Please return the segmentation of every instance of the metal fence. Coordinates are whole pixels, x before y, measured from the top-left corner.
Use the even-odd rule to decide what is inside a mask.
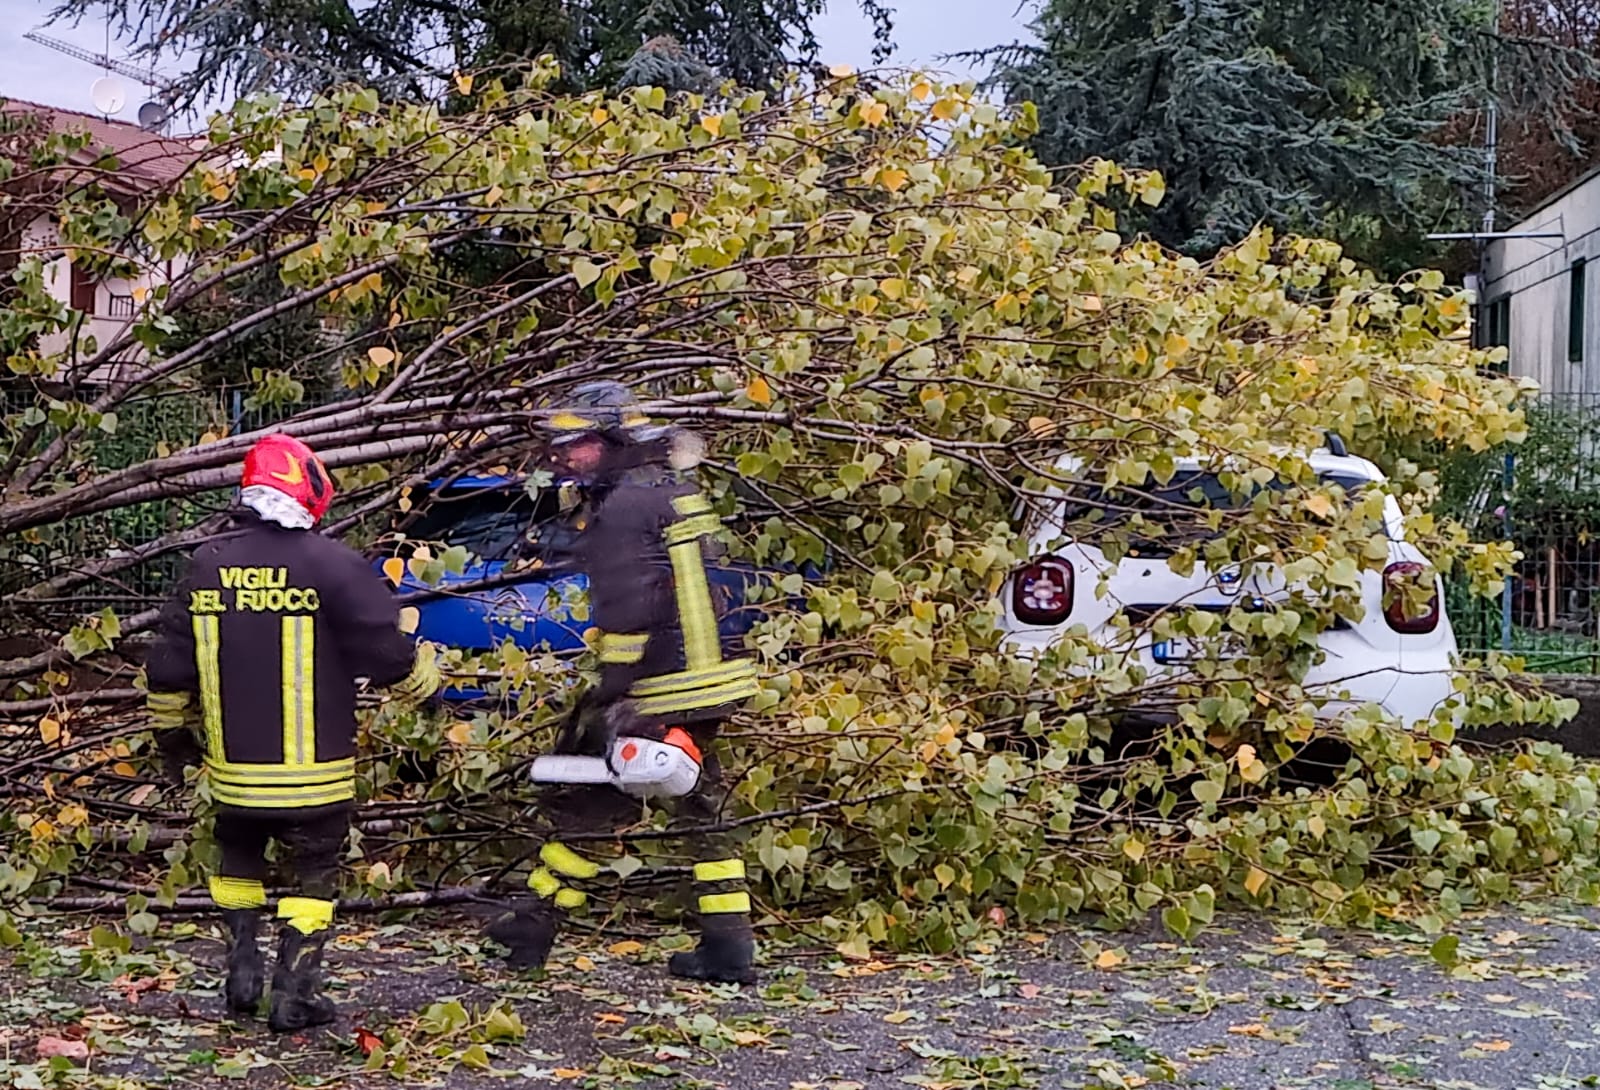
[[[0,541],[7,562],[0,566],[0,597],[7,598],[19,591],[76,570],[81,564],[154,542],[167,533],[193,524],[226,506],[230,494],[225,490],[179,499],[150,501],[85,517],[68,519],[40,532]],[[115,433],[97,438],[92,454],[98,471],[114,471],[199,442],[207,433],[220,437],[269,425],[304,407],[251,406],[246,390],[219,387],[206,390],[159,394],[120,405]],[[155,606],[170,590],[184,561],[181,552],[156,558],[74,588],[58,597],[33,598],[30,607],[57,616],[78,616],[110,607],[121,614]],[[0,392],[0,402],[9,417],[37,403],[32,391]]]
[[[1528,410],[1529,438],[1512,452],[1461,458],[1446,465],[1445,512],[1467,521],[1479,540],[1508,539],[1524,554],[1517,571],[1496,599],[1473,596],[1465,586],[1451,586],[1446,597],[1459,644],[1469,655],[1498,650],[1526,657],[1530,669],[1540,672],[1600,673],[1600,628],[1595,621],[1600,603],[1600,396],[1565,395],[1542,398]]]

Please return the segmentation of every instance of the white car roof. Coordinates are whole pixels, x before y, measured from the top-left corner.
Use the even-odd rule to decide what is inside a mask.
[[[1353,455],[1335,455],[1323,447],[1302,456],[1312,469],[1319,474],[1334,474],[1379,483],[1387,481],[1386,475],[1373,463],[1366,459]],[[1055,468],[1065,473],[1080,473],[1085,467],[1084,461],[1076,455],[1064,454],[1055,461]],[[1197,458],[1188,457],[1176,459],[1176,466],[1179,472],[1195,472],[1207,468],[1207,463]]]

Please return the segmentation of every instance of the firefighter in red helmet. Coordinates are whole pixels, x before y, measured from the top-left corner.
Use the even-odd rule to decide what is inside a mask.
[[[414,644],[401,630],[397,600],[357,552],[313,529],[331,506],[335,488],[324,464],[304,443],[285,434],[260,440],[245,457],[236,525],[198,548],[176,593],[163,610],[146,666],[149,716],[169,768],[181,777],[182,757],[196,748],[191,731],[198,726],[204,771],[217,807],[215,830],[222,861],[209,886],[228,933],[226,1000],[235,1013],[254,1012],[265,988],[266,964],[257,943],[259,912],[266,904],[267,842],[274,839],[287,848],[298,890],[277,905],[282,926],[271,989],[269,1024],[274,1031],[292,1031],[333,1020],[333,1004],[320,994],[322,954],[332,926],[338,857],[348,835],[355,797],[356,693],[360,677],[412,701],[425,700],[440,684],[435,648]]]

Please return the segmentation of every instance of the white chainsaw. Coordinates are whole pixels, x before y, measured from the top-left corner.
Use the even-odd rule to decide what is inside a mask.
[[[547,784],[584,785],[609,785],[631,796],[641,798],[672,798],[685,796],[695,789],[701,773],[701,755],[686,731],[674,727],[661,741],[633,736],[619,736],[613,741],[610,757],[566,755],[543,755],[534,760],[530,773],[532,781]]]

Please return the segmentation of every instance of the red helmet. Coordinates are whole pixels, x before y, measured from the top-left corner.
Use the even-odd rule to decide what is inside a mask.
[[[330,507],[334,494],[334,487],[325,466],[315,453],[299,439],[283,434],[273,434],[260,439],[245,457],[241,487],[264,486],[281,492],[293,499],[310,514],[313,520],[320,520]]]

